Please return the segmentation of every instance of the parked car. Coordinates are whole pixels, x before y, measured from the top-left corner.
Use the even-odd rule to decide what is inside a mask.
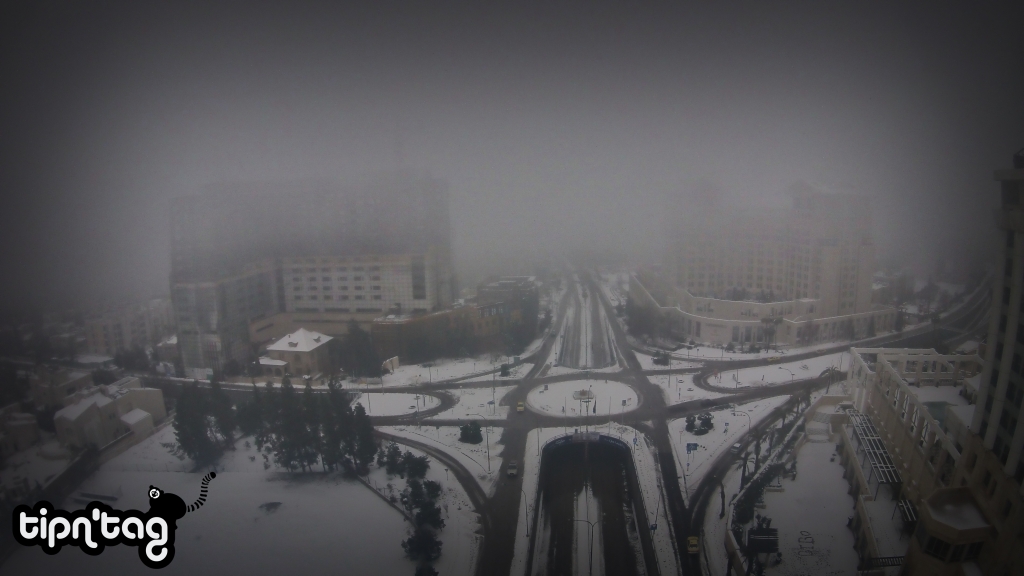
[[[521,401],[519,403],[518,401],[516,408],[517,412],[521,412],[520,413],[525,411],[525,403]]]
[[[781,357],[777,356],[773,356],[766,360],[770,363],[776,363],[780,361],[781,361]]]
[[[516,460],[511,460],[507,467],[507,477],[516,477],[518,473],[518,465]]]
[[[738,454],[742,451],[742,447],[741,443],[734,443],[730,449],[730,452],[734,454]]]
[[[690,536],[687,540],[687,550],[689,554],[699,554],[699,538],[696,536]]]

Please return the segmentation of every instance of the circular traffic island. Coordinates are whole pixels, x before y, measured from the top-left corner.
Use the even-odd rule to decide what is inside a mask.
[[[586,414],[596,416],[625,413],[636,409],[639,403],[639,396],[635,389],[623,383],[588,380],[575,380],[538,386],[528,393],[526,403],[530,410],[547,415],[574,418]]]
[[[352,400],[352,405],[361,404],[368,415],[377,417],[394,416],[413,414],[434,408],[440,405],[440,401],[436,396],[422,394],[383,392],[367,392],[363,391]]]

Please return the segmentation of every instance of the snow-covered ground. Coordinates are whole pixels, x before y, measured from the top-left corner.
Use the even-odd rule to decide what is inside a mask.
[[[440,402],[438,398],[428,395],[387,392],[363,392],[356,395],[351,405],[362,404],[368,415],[373,416],[393,416],[411,414],[439,406]]]
[[[413,386],[471,376],[485,373],[491,370],[499,369],[501,364],[512,360],[503,355],[494,355],[487,353],[472,358],[454,359],[440,359],[427,363],[431,366],[426,366],[415,364],[399,366],[393,374],[387,374],[383,376],[382,383],[375,380],[373,384],[361,384],[357,382],[347,381],[343,383],[344,388],[385,387]]]
[[[436,447],[458,460],[477,480],[483,489],[489,496],[493,493],[494,485],[500,470],[503,445],[499,443],[503,429],[499,427],[483,426],[484,442],[474,445],[458,441],[460,433],[458,426],[418,426],[376,427],[380,431],[411,439]]]
[[[479,516],[475,511],[467,494],[457,480],[444,470],[444,466],[431,458],[430,463],[425,479],[435,481],[442,485],[442,493],[437,505],[441,508],[445,526],[438,535],[442,543],[441,557],[432,563],[440,575],[468,576],[474,573],[475,564],[482,538],[480,535]],[[389,476],[384,469],[373,466],[369,475],[368,481],[377,491],[386,497],[399,494],[406,488],[406,480],[399,476]],[[403,452],[408,451],[417,456],[427,455],[416,448],[402,446]],[[376,569],[364,573],[368,574],[387,573]],[[350,573],[346,566],[345,573]]]
[[[506,393],[515,388],[515,386],[497,386],[494,387],[460,388],[444,390],[445,392],[452,395],[456,398],[457,404],[451,408],[434,416],[433,419],[498,420],[503,420],[508,416],[509,406],[501,406],[501,400]]]
[[[652,536],[661,574],[673,574],[678,573],[674,548],[668,524],[660,473],[654,448],[647,443],[644,436],[631,427],[610,423],[590,430],[615,437],[633,447],[633,458],[649,524],[656,524],[660,528],[653,532]],[[539,482],[540,454],[543,446],[552,440],[567,435],[566,428],[539,428],[529,431],[526,441],[526,453],[521,469],[524,499],[521,503],[516,533],[515,550],[510,575],[517,576],[525,573],[527,556],[529,549],[529,539],[526,534],[527,521],[533,521],[535,512],[534,507]]]
[[[599,415],[617,414],[634,410],[638,405],[638,397],[636,391],[628,385],[613,381],[609,382],[598,380],[580,380],[541,385],[528,392],[526,404],[530,410],[554,416],[579,417],[587,408],[587,404],[573,398],[573,393],[580,390],[588,390],[593,393],[595,400],[589,404],[588,415]]]
[[[711,379],[710,384],[723,387],[738,386],[746,386],[753,387],[790,382],[794,379],[804,379],[817,377],[824,371],[831,367],[846,369],[850,363],[850,355],[847,351],[798,361],[736,370],[723,371],[717,380]]]
[[[177,522],[175,559],[161,574],[285,574],[302,565],[303,574],[336,574],[342,565],[349,574],[412,574],[416,565],[405,557],[401,545],[409,528],[402,516],[358,481],[346,479],[336,474],[293,474],[265,469],[253,446],[247,449],[241,440],[236,450],[227,452],[217,467],[218,477],[211,482],[206,505]],[[149,510],[148,487],[153,484],[190,502],[199,495],[200,481],[206,470],[195,473],[174,470],[174,464],[182,464],[159,444],[174,441],[173,428],[167,427],[104,465],[80,486],[83,491],[105,494],[122,494],[114,506],[119,509]],[[95,558],[69,546],[51,557],[37,547],[19,547],[0,569],[1,574],[96,574],[153,575],[153,571],[140,563],[136,547],[112,546]],[[449,534],[442,533],[446,554],[458,546],[448,547]],[[68,510],[82,507],[70,501],[58,504]],[[457,574],[460,564],[453,564],[444,574]]]
[[[11,455],[3,464],[0,474],[0,487],[7,489],[26,485],[33,489],[38,485],[44,486],[55,476],[64,470],[70,463],[72,459],[70,454],[60,447],[55,437],[51,434],[43,432],[43,442]]]
[[[672,374],[668,375],[650,375],[647,380],[661,388],[666,404],[670,405],[697,400],[719,398],[727,394],[723,393],[705,390],[694,385],[694,374]]]
[[[782,562],[767,569],[765,574],[779,576],[800,576],[806,574],[855,575],[858,562],[853,533],[846,527],[847,518],[854,514],[854,498],[848,494],[849,486],[843,475],[844,470],[838,458],[831,459],[836,447],[832,443],[806,442],[797,453],[797,472],[795,480],[786,479],[782,481],[782,492],[766,491],[764,495],[765,509],[758,511],[772,519],[772,528],[777,528]],[[887,511],[894,507],[890,502]]]
[[[684,471],[683,488],[687,499],[689,499],[689,486],[696,486],[710,467],[711,463],[724,451],[729,449],[750,427],[755,425],[772,410],[785,402],[789,396],[779,396],[737,405],[735,416],[732,409],[722,409],[712,412],[714,426],[710,432],[699,436],[685,430],[685,418],[674,419],[668,423],[676,464],[679,470]],[[695,443],[699,445],[697,451],[687,454],[686,443]],[[742,413],[749,414],[749,418]]]
[[[694,362],[677,359],[679,352],[669,358],[669,365],[658,365],[653,362],[653,356],[639,352],[634,353],[640,364],[642,369],[647,370],[661,370],[687,368],[698,368],[703,364],[700,362]]]

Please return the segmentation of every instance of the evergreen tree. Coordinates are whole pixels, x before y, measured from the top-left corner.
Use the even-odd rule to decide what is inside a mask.
[[[425,502],[418,510],[414,517],[416,523],[420,526],[429,526],[435,529],[444,529],[445,523],[442,517],[440,508],[433,502]]]
[[[402,457],[403,465],[407,474],[409,479],[420,479],[424,478],[426,473],[429,468],[429,459],[425,456],[417,457],[407,450]]]
[[[236,427],[236,417],[235,412],[227,395],[217,382],[211,383],[211,390],[209,398],[211,412],[215,422],[217,430],[220,434],[224,441],[225,445],[232,444],[234,437],[234,430]]]
[[[437,482],[429,480],[425,480],[423,484],[424,489],[427,499],[431,501],[436,501],[439,497],[441,493],[441,485]]]
[[[438,572],[429,564],[420,564],[417,568],[414,576],[438,576]]]
[[[296,468],[305,469],[305,461],[303,457],[303,446],[308,437],[299,398],[290,382],[285,381],[280,391],[278,400],[279,408],[278,416],[274,432],[274,443],[275,459],[278,464],[289,470]]]
[[[311,469],[320,459],[322,452],[321,421],[319,403],[316,396],[312,390],[311,385],[308,381],[303,392],[301,412],[305,427],[303,440],[301,444],[301,456],[303,466]]]
[[[197,463],[205,463],[214,459],[220,452],[211,432],[210,417],[210,408],[204,391],[196,385],[186,383],[177,402],[174,423],[176,440],[180,451]]]
[[[483,437],[479,423],[476,421],[472,421],[467,424],[460,426],[460,434],[459,441],[465,443],[478,444],[483,441]]]
[[[238,426],[243,435],[252,435],[258,438],[264,426],[264,417],[262,407],[262,396],[257,386],[253,383],[252,399],[248,402],[239,404],[237,408],[237,416]]]
[[[406,540],[402,542],[402,546],[407,556],[414,560],[430,561],[439,557],[441,553],[441,543],[437,538],[433,530],[425,526],[418,526],[410,537]]]
[[[374,429],[370,419],[366,414],[361,404],[357,404],[354,413],[353,422],[356,439],[355,446],[355,458],[361,470],[366,470],[370,463],[372,463],[377,450],[377,443],[374,437]]]
[[[390,475],[398,474],[404,476],[405,469],[401,451],[399,447],[395,442],[390,442],[385,451],[384,462],[386,473]]]

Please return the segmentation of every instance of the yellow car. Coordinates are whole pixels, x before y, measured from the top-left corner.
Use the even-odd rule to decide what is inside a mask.
[[[767,359],[769,363],[778,363],[781,359],[781,357],[777,356],[772,356],[774,357],[770,357]]]
[[[697,536],[690,536],[687,540],[687,550],[689,554],[699,554],[699,540]]]
[[[524,402],[521,401],[517,403],[516,411],[521,413],[525,411],[525,406]]]

